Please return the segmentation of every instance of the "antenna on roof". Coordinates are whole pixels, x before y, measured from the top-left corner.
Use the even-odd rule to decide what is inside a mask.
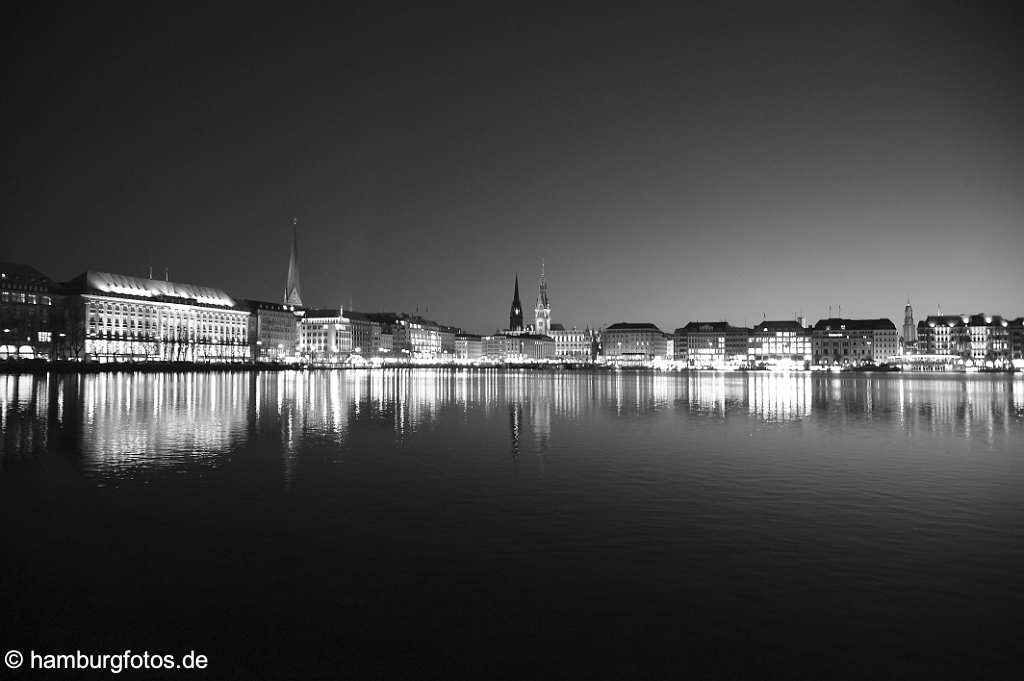
[[[149,267],[149,273],[148,278],[152,280],[153,276],[153,269],[151,265]]]
[[[169,283],[169,269],[166,265],[165,267],[165,281],[168,281]]]

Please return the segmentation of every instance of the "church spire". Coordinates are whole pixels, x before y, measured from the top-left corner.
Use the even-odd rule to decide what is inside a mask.
[[[297,236],[297,218],[293,218],[293,234],[286,286],[284,298],[284,304],[298,306],[302,306],[301,292],[298,261]]]
[[[515,282],[514,295],[510,311],[509,326],[509,331],[523,331],[523,321],[522,306],[520,300],[518,281],[518,274],[516,274]]]
[[[542,258],[540,281],[535,309],[535,322],[534,329],[537,334],[542,335],[548,335],[550,331],[550,308],[544,263]]]

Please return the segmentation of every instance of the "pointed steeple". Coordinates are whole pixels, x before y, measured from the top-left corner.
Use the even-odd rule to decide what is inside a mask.
[[[509,326],[509,331],[523,331],[523,323],[522,306],[520,300],[518,281],[518,274],[516,274],[515,282],[514,295],[510,311]]]
[[[298,306],[302,306],[301,292],[297,248],[297,218],[293,218],[293,235],[284,300],[284,304]]]
[[[541,265],[541,271],[539,288],[537,300],[537,308],[545,308],[549,307],[547,283],[545,273],[545,266],[542,258]]]
[[[535,311],[535,324],[534,329],[537,334],[542,335],[548,335],[550,331],[550,306],[543,258],[542,260],[540,280]]]

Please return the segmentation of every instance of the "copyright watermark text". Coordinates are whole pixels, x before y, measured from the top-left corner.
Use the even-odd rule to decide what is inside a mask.
[[[44,653],[31,650],[26,654],[14,649],[7,651],[4,656],[4,664],[11,670],[25,669],[38,670],[106,670],[113,674],[119,674],[125,671],[150,670],[202,670],[208,667],[209,661],[206,655],[191,651],[180,656],[164,653],[157,654],[146,651],[138,652],[127,650],[117,653],[90,653],[79,651],[60,653]]]

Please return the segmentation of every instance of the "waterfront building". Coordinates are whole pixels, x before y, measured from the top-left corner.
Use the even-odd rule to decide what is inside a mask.
[[[460,333],[455,336],[455,358],[462,360],[480,360],[483,356],[483,346],[481,336],[470,334]]]
[[[455,327],[437,324],[440,342],[440,357],[454,357],[456,354],[456,339],[461,330]]]
[[[48,277],[30,266],[12,263],[0,263],[0,360],[17,359],[50,358],[56,345],[54,334],[64,332],[54,329],[54,284]]]
[[[1009,333],[1009,322],[999,315],[990,315],[982,313],[962,317],[962,324],[965,330],[964,339],[965,343],[961,350],[961,354],[965,360],[970,359],[975,366],[983,365],[992,368],[1000,368],[1009,362],[1011,358],[1011,351]]]
[[[240,362],[250,359],[249,325],[250,311],[219,289],[198,285],[89,270],[63,286],[67,343],[69,357],[101,362],[146,361]]]
[[[1024,361],[1024,317],[1009,321],[1007,328],[1010,358],[1020,369]]]
[[[440,327],[433,322],[416,317],[404,317],[397,319],[393,327],[395,352],[417,359],[436,359],[442,357],[442,333]]]
[[[555,359],[555,342],[551,337],[528,333],[513,334],[509,333],[500,333],[483,337],[481,342],[483,357],[490,360],[508,362],[518,362],[547,361]]]
[[[535,320],[534,331],[537,335],[546,336],[550,336],[551,326],[551,308],[548,295],[548,291],[543,261],[535,312]]]
[[[766,320],[755,326],[750,333],[748,352],[748,361],[755,367],[763,366],[770,369],[808,369],[812,358],[812,331],[794,320],[774,321]]]
[[[337,362],[346,359],[353,351],[351,321],[345,316],[343,308],[335,308],[307,310],[299,323],[299,354],[305,360],[311,362]]]
[[[251,356],[258,361],[267,362],[282,362],[296,357],[297,353],[299,320],[304,313],[291,305],[246,299],[242,301],[240,307],[250,312],[247,337]]]
[[[516,274],[514,290],[514,295],[510,310],[508,331],[513,332],[524,332],[524,327],[522,307],[520,300],[518,281],[518,276]]]
[[[749,349],[750,329],[743,327],[735,327],[724,321],[712,322],[704,322],[694,321],[674,331],[676,361],[685,361],[691,368],[706,369],[719,369],[746,363]]]
[[[555,359],[577,362],[588,362],[593,360],[593,334],[589,328],[581,330],[574,326],[570,331],[561,324],[552,324],[548,335],[555,341]]]
[[[604,329],[602,341],[604,358],[609,362],[619,364],[642,364],[666,358],[667,346],[664,333],[653,323],[618,322]]]
[[[455,356],[455,336],[458,329],[441,325],[436,322],[406,313],[379,312],[377,313],[365,313],[365,317],[380,324],[380,345],[382,355],[400,358],[436,359],[446,356]]]
[[[507,350],[511,348],[510,342],[507,340],[510,336],[499,333],[481,336],[481,346],[482,358],[490,360],[500,361],[504,359]]]
[[[303,306],[301,295],[301,290],[299,273],[297,241],[297,220],[293,218],[293,235],[283,304],[300,308]]]
[[[928,317],[917,324],[918,352],[923,355],[955,356],[970,366],[986,366],[997,368],[1007,365],[1014,359],[1014,323],[1000,316],[981,313],[973,315],[937,315]]]
[[[917,350],[919,354],[936,355],[960,355],[965,342],[962,315],[932,315],[917,323]]]
[[[382,339],[383,324],[378,320],[373,318],[370,314],[354,311],[350,311],[345,314],[349,320],[352,334],[353,352],[366,357],[377,357],[384,355]]]
[[[917,328],[915,324],[912,307],[909,298],[905,307],[902,340],[902,345],[904,354],[912,354],[916,352],[917,346]]]
[[[812,332],[812,361],[817,366],[860,366],[866,364],[882,364],[899,355],[899,334],[891,319],[860,319],[828,318],[817,321]]]

